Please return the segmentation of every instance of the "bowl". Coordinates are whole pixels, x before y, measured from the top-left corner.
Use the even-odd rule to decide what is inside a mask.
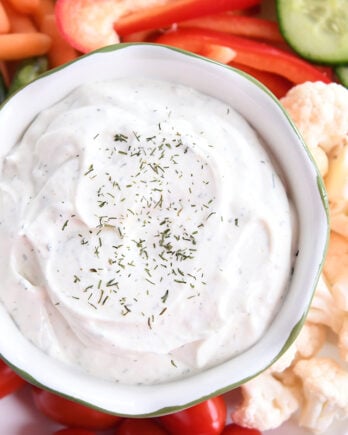
[[[327,202],[322,180],[310,155],[299,134],[279,102],[265,87],[245,73],[187,52],[164,46],[152,44],[120,44],[110,46],[84,56],[71,63],[47,73],[18,92],[3,105],[0,111],[1,157],[5,156],[37,114],[58,101],[79,85],[97,80],[105,80],[137,75],[140,70],[142,76],[179,83],[193,88],[229,104],[246,119],[264,140],[281,169],[297,213],[298,225],[298,253],[287,293],[267,332],[251,347],[223,363],[188,377],[152,385],[127,385],[96,378],[48,356],[23,336],[10,316],[0,302],[0,327],[3,338],[0,343],[0,355],[22,376],[30,382],[71,399],[110,413],[127,416],[150,416],[166,414],[192,405],[213,396],[235,388],[263,371],[283,354],[295,339],[305,319],[324,260],[328,236]]]

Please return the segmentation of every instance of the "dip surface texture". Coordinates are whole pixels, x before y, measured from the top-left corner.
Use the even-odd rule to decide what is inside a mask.
[[[19,142],[3,160],[0,181],[0,241],[3,251],[0,272],[0,299],[24,335],[45,352],[96,376],[124,383],[157,383],[194,373],[223,361],[254,344],[267,329],[287,289],[291,270],[294,232],[291,206],[280,178],[257,135],[244,119],[224,103],[180,85],[137,78],[91,84],[80,87],[34,120]]]

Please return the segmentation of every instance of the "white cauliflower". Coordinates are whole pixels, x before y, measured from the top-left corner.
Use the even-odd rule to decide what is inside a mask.
[[[289,419],[294,412],[298,410],[300,404],[299,400],[299,396],[295,388],[286,386],[276,379],[269,372],[265,372],[243,385],[242,388],[243,402],[232,412],[232,420],[243,427],[256,428],[262,431],[278,427],[285,421]]]
[[[320,146],[327,154],[336,146],[341,144],[348,134],[348,89],[337,83],[325,84],[322,82],[306,82],[290,89],[286,96],[282,98],[281,102],[289,113],[295,124],[303,136],[307,145],[311,148]]]
[[[307,321],[304,325],[295,341],[288,349],[273,365],[268,368],[268,371],[274,375],[280,374],[292,365],[296,361],[300,358],[309,358],[316,354],[323,346],[326,340],[326,330],[324,326],[315,324]]]
[[[304,403],[301,409],[299,424],[315,432],[322,432],[328,429],[334,419],[346,418],[348,414],[348,372],[339,366],[334,360],[327,358],[313,358],[306,360],[301,360],[294,366],[294,372],[301,380],[303,385]]]
[[[312,324],[308,318],[299,335],[294,344],[295,344],[297,350],[296,355],[296,361],[300,358],[310,358],[318,353],[321,349],[325,343],[327,334],[326,333],[326,328],[322,325]]]
[[[342,86],[336,83],[326,84],[322,82],[307,82],[293,87],[281,101],[303,137],[305,142],[312,153],[322,175],[326,174],[328,167],[328,160],[327,156],[335,147],[340,146],[347,136],[348,132],[348,90]]]
[[[311,322],[316,324],[320,324],[328,326],[331,330],[337,334],[340,330],[342,326],[344,318],[344,313],[338,306],[329,288],[323,275],[319,279],[316,289],[308,315],[307,320]]]
[[[326,335],[326,331],[324,327],[308,323],[306,323],[295,341],[285,353],[269,368],[263,373],[241,387],[243,399],[242,403],[236,408],[232,415],[233,421],[245,427],[257,428],[260,430],[268,430],[278,427],[287,420],[298,410],[301,400],[301,386],[298,380],[289,368],[293,362],[300,358],[308,358],[317,353],[325,342]]]

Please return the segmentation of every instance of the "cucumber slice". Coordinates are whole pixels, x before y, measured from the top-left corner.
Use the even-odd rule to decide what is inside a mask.
[[[335,72],[342,85],[343,85],[348,88],[348,65],[343,65],[335,68]]]
[[[337,64],[348,63],[348,0],[277,0],[276,4],[278,18],[280,29],[285,39],[296,52],[303,57],[314,62],[330,64]]]

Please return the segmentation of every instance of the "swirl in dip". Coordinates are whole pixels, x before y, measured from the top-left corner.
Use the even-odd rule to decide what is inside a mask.
[[[2,258],[0,270],[0,298],[23,334],[46,353],[96,376],[124,383],[157,383],[184,376],[217,364],[253,345],[267,329],[287,289],[292,266],[294,227],[292,208],[283,184],[259,137],[241,116],[222,102],[180,85],[138,78],[83,85],[53,106],[39,114],[3,161],[0,179],[0,242],[7,255]]]

